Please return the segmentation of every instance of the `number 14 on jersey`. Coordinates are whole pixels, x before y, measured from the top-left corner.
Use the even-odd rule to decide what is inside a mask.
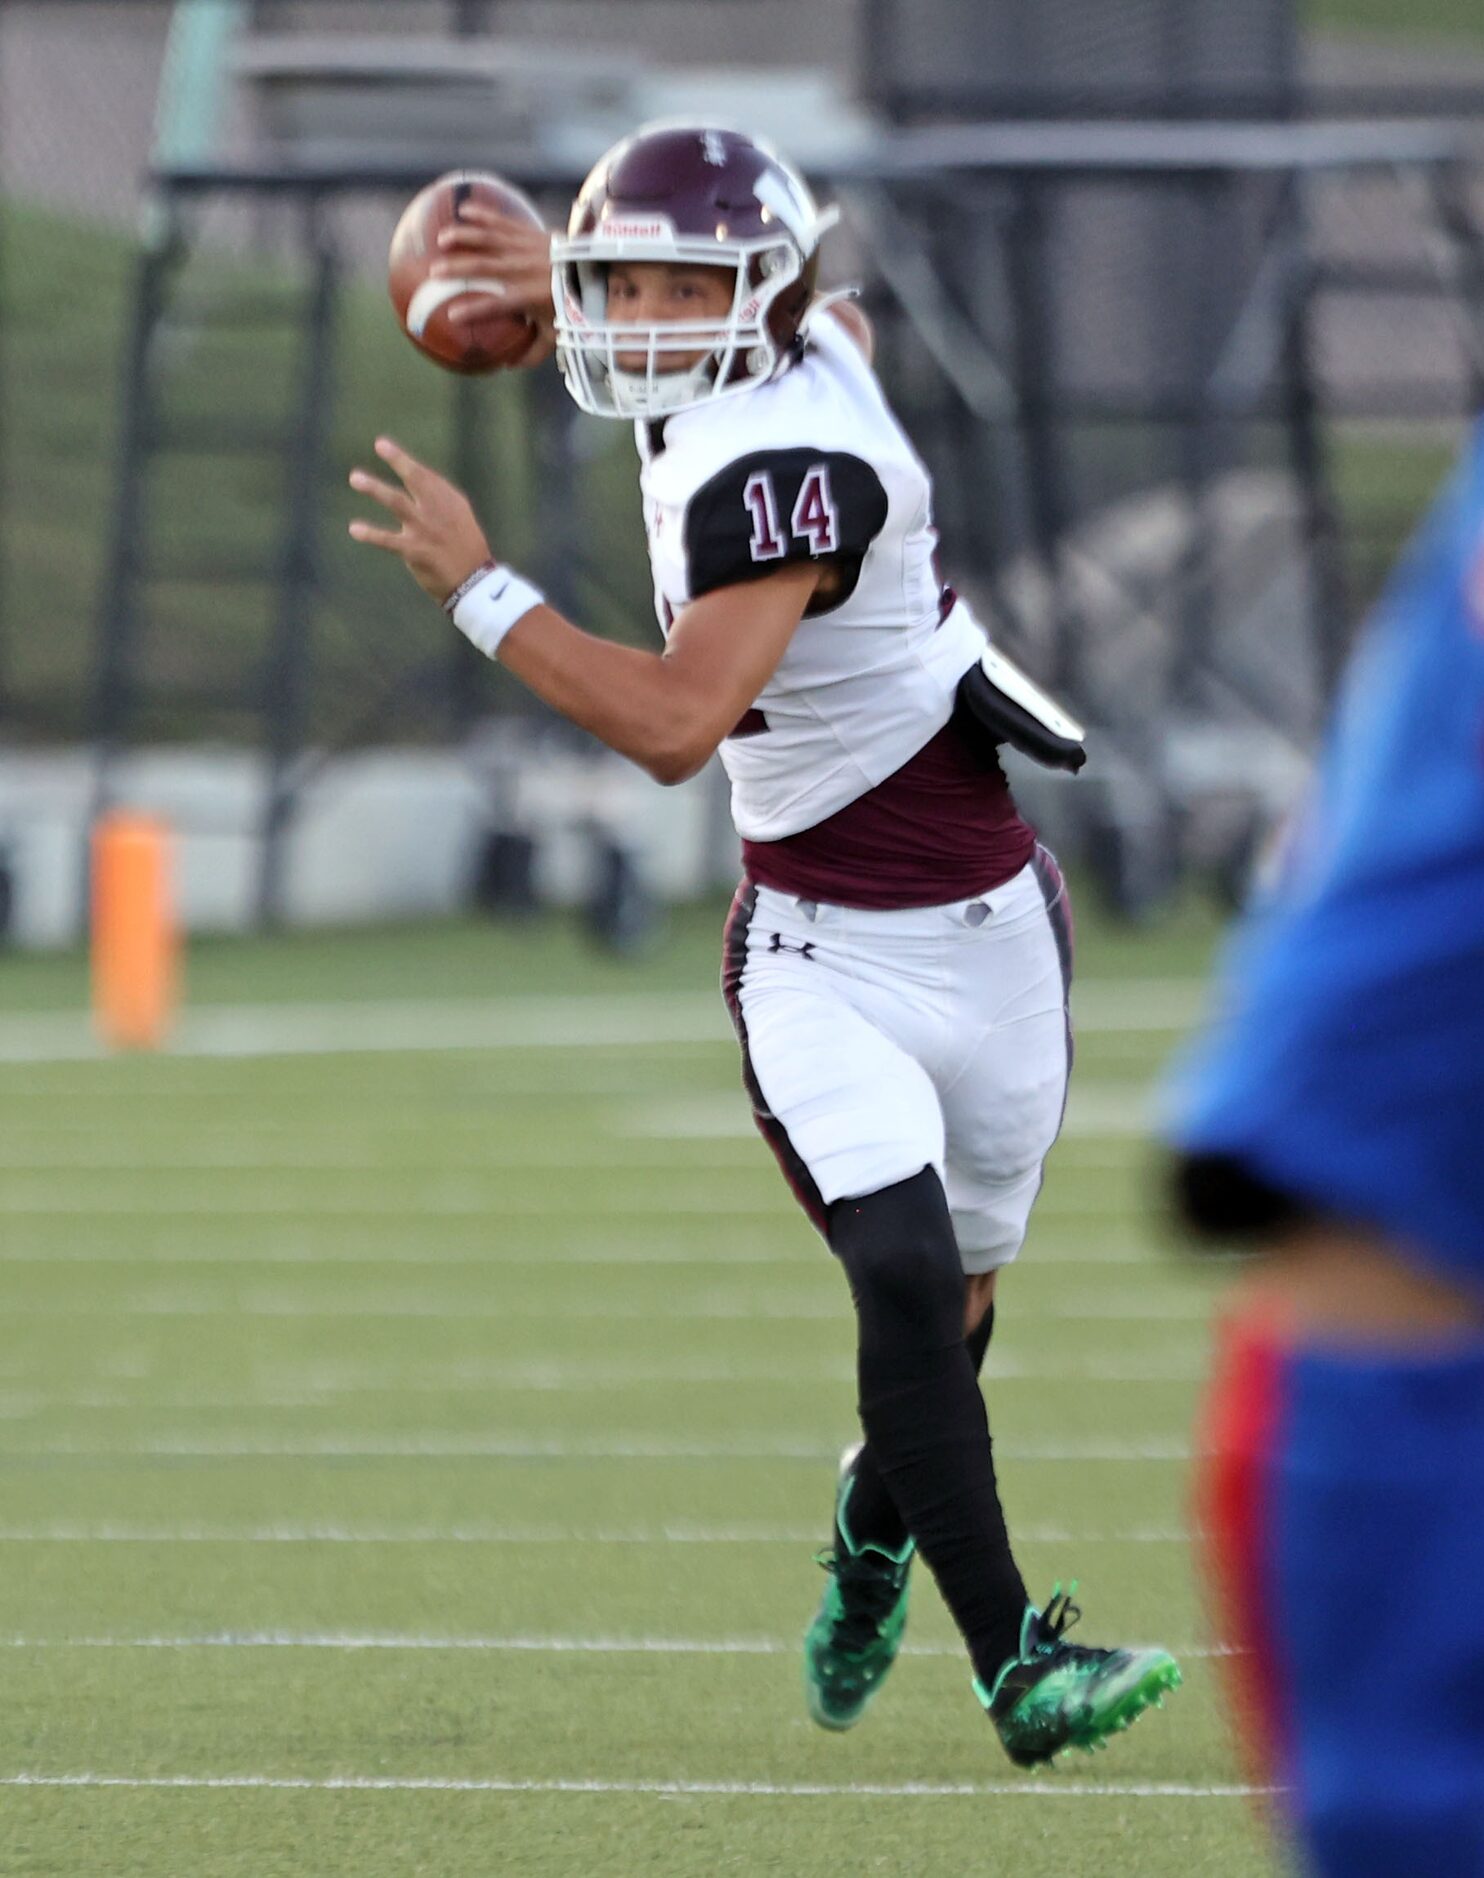
[[[807,544],[811,558],[836,552],[839,545],[839,518],[831,491],[828,465],[816,464],[807,469],[789,519],[789,530],[792,537]],[[771,472],[760,471],[748,477],[742,494],[753,521],[749,552],[756,563],[784,559],[790,550],[781,528],[777,494]]]

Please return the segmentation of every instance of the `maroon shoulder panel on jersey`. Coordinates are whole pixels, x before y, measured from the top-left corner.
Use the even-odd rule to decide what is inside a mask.
[[[855,589],[866,553],[887,522],[889,506],[886,490],[873,466],[849,452],[801,448],[755,451],[723,467],[694,493],[687,504],[683,527],[690,594],[695,598],[722,587],[764,577],[782,567],[808,561],[831,563],[840,574],[825,603],[809,605],[810,614],[841,606]]]

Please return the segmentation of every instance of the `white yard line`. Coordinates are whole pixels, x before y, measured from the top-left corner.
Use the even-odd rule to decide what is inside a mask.
[[[28,1196],[0,1190],[0,1218],[79,1217],[215,1220],[220,1217],[299,1221],[308,1219],[469,1218],[493,1221],[570,1213],[645,1216],[685,1215],[714,1220],[720,1212],[727,1216],[797,1218],[797,1207],[783,1188],[760,1184],[757,1193],[729,1194],[721,1202],[714,1187],[705,1192],[682,1185],[636,1194],[606,1192],[596,1203],[592,1193],[550,1188],[536,1193],[461,1191],[456,1180],[442,1188],[410,1199],[405,1193],[347,1200],[309,1190],[291,1198],[263,1188],[225,1196],[218,1187],[208,1194],[178,1196],[155,1192],[133,1200],[108,1192],[88,1194],[68,1185]]]
[[[13,1140],[0,1151],[0,1175],[111,1174],[153,1179],[165,1175],[365,1176],[372,1172],[411,1183],[488,1175],[504,1179],[524,1168],[545,1171],[619,1171],[630,1168],[652,1173],[681,1173],[697,1167],[744,1176],[771,1167],[771,1160],[752,1123],[744,1097],[736,1097],[748,1127],[706,1143],[655,1136],[641,1140],[626,1134],[619,1138],[596,1133],[538,1141],[485,1139],[463,1159],[434,1165],[419,1158],[420,1141],[389,1148],[372,1137],[340,1155],[300,1146],[281,1155],[174,1148],[167,1153],[117,1138],[93,1147],[37,1149]],[[439,1124],[429,1123],[422,1137],[435,1157],[443,1145]],[[481,1121],[488,1137],[492,1118],[487,1111]]]
[[[428,1635],[397,1633],[346,1634],[244,1631],[236,1634],[44,1637],[0,1636],[0,1647],[21,1650],[172,1650],[297,1649],[352,1653],[376,1651],[613,1655],[742,1656],[792,1656],[800,1648],[797,1638],[724,1638],[565,1636],[518,1634],[494,1635]],[[939,1644],[907,1642],[901,1653],[908,1656],[962,1660],[963,1644],[949,1640]],[[1230,1655],[1227,1646],[1200,1644],[1172,1649],[1176,1658],[1196,1660]]]
[[[361,1121],[330,1123],[312,1114],[295,1125],[246,1122],[238,1129],[195,1123],[189,1145],[181,1143],[181,1120],[160,1121],[152,1107],[110,1119],[108,1138],[100,1138],[97,1121],[79,1122],[56,1116],[25,1120],[8,1117],[0,1149],[0,1169],[12,1171],[106,1170],[362,1172],[369,1164],[421,1171],[421,1150],[431,1134],[455,1157],[438,1170],[443,1175],[532,1164],[557,1167],[587,1164],[596,1145],[616,1163],[672,1168],[680,1155],[690,1164],[700,1151],[694,1139],[679,1140],[668,1154],[662,1137],[641,1145],[631,1134],[607,1143],[544,1138],[510,1143],[491,1138],[488,1105],[466,1113],[439,1112],[435,1120],[385,1120],[370,1113]],[[734,1143],[718,1135],[717,1146],[729,1151],[713,1164],[742,1170],[746,1160],[736,1147],[768,1155],[754,1128],[743,1090],[729,1086],[696,1091],[696,1096],[721,1103],[748,1123]],[[1120,1149],[1113,1158],[1101,1152],[1095,1136],[1080,1143],[1063,1140],[1059,1150],[1083,1168],[1107,1160],[1122,1167],[1128,1158]],[[205,1101],[226,1095],[227,1090],[180,1086],[176,1091],[184,1100]],[[1087,1092],[1146,1088],[1143,1082],[1106,1079],[1086,1084]],[[26,1100],[59,1093],[55,1083],[43,1088],[12,1088],[0,1096],[25,1094]],[[661,1091],[639,1092],[623,1084],[625,1098],[660,1099]],[[574,1082],[569,1093],[584,1098],[595,1093],[588,1081]],[[524,1092],[502,1083],[491,1095],[500,1099]],[[544,1091],[547,1095],[567,1094],[564,1084]],[[613,1113],[618,1124],[628,1115],[628,1106]]]
[[[993,1797],[1163,1799],[1246,1799],[1274,1789],[1233,1783],[1203,1784],[1179,1782],[1084,1782],[1070,1776],[971,1783],[930,1782],[829,1784],[825,1783],[653,1779],[463,1778],[440,1776],[356,1776],[184,1775],[130,1776],[86,1773],[64,1774],[20,1773],[0,1776],[0,1787],[19,1788],[377,1792],[694,1796],[757,1798],[884,1798],[929,1799]]]
[[[171,1058],[213,1058],[517,1048],[584,1047],[640,1048],[724,1042],[731,1033],[718,997],[694,994],[624,994],[446,1000],[399,1000],[193,1006],[186,1011],[165,1052]],[[0,1061],[13,1063],[91,1060],[104,1054],[86,1018],[77,1013],[9,1017],[0,1024]]]
[[[854,1359],[843,1354],[837,1362],[800,1366],[685,1360],[663,1357],[622,1366],[600,1360],[542,1358],[415,1368],[410,1373],[376,1364],[280,1371],[279,1385],[310,1393],[436,1393],[505,1389],[555,1392],[679,1386],[853,1386],[857,1378]],[[1205,1378],[1208,1366],[1185,1352],[1171,1359],[1123,1357],[1034,1362],[994,1351],[985,1372],[988,1384],[1066,1382],[1112,1385],[1195,1383]],[[163,1407],[191,1407],[194,1400],[180,1398],[159,1403]],[[16,1373],[11,1379],[22,1383],[39,1380],[34,1373]],[[123,1397],[116,1406],[140,1406],[138,1399]]]
[[[249,1394],[178,1389],[160,1393],[121,1389],[66,1392],[38,1389],[0,1391],[0,1418],[13,1420],[69,1411],[171,1412],[209,1410],[251,1415],[255,1410],[323,1410],[347,1395],[406,1396],[458,1396],[487,1393],[583,1394],[685,1387],[848,1388],[856,1382],[854,1361],[843,1359],[835,1365],[818,1365],[790,1373],[773,1366],[670,1364],[624,1368],[577,1362],[477,1366],[473,1371],[407,1375],[380,1367],[264,1388]],[[1009,1358],[992,1362],[987,1379],[992,1386],[1072,1382],[1111,1388],[1197,1384],[1206,1373],[1199,1364],[1184,1360],[1174,1363],[1090,1362],[1065,1364],[1025,1364]]]
[[[607,1216],[734,1218],[798,1219],[797,1206],[779,1182],[758,1178],[756,1191],[717,1193],[714,1185],[705,1189],[685,1183],[697,1170],[684,1166],[671,1170],[666,1184],[641,1193],[604,1192],[599,1202],[589,1191],[546,1187],[542,1192],[479,1191],[478,1170],[468,1170],[466,1186],[459,1176],[446,1176],[415,1198],[405,1192],[348,1200],[308,1188],[291,1198],[262,1187],[225,1195],[219,1187],[183,1195],[154,1191],[133,1199],[117,1192],[88,1193],[67,1182],[31,1195],[0,1189],[0,1218],[92,1217],[211,1221],[237,1219],[304,1221],[310,1219],[452,1219],[503,1220],[601,1211]],[[737,1169],[750,1178],[763,1170]]]
[[[696,1092],[685,1098],[631,1103],[615,1115],[612,1125],[616,1133],[645,1139],[712,1143],[746,1138],[756,1131],[749,1109],[729,1092]],[[1142,1139],[1152,1132],[1149,1080],[1074,1080],[1061,1129],[1061,1139]]]
[[[781,1304],[766,1299],[714,1300],[695,1305],[606,1303],[580,1299],[543,1306],[503,1303],[446,1303],[416,1298],[353,1302],[263,1298],[229,1302],[182,1298],[6,1304],[6,1319],[67,1319],[103,1316],[113,1319],[224,1318],[232,1319],[379,1320],[535,1322],[607,1319],[661,1324],[674,1321],[755,1321],[761,1323],[843,1321],[841,1304],[833,1299]],[[1035,1308],[1016,1302],[1016,1323],[1206,1323],[1211,1308],[1203,1301],[1177,1299],[1155,1306],[1147,1299],[1112,1299],[1097,1308],[1055,1302]]]
[[[0,1527],[0,1544],[31,1545],[322,1545],[389,1546],[412,1545],[533,1546],[556,1545],[578,1547],[698,1545],[711,1546],[817,1546],[823,1542],[819,1525],[796,1527],[712,1527],[679,1525],[642,1529],[471,1526],[467,1527],[415,1526],[386,1528],[282,1523],[264,1527],[130,1525],[105,1523]],[[1026,1544],[1106,1545],[1184,1545],[1192,1536],[1185,1529],[1153,1527],[1114,1532],[1076,1532],[1058,1527],[1017,1525],[1015,1539]]]
[[[172,1434],[111,1443],[60,1437],[24,1444],[7,1443],[3,1459],[58,1457],[100,1461],[130,1458],[239,1459],[266,1457],[289,1459],[490,1459],[623,1462],[760,1461],[836,1462],[840,1443],[805,1437],[750,1437],[723,1442],[647,1436],[545,1437],[430,1433],[395,1437],[369,1433],[292,1438],[230,1436],[219,1440],[197,1433]],[[1191,1459],[1190,1445],[1183,1439],[1152,1437],[1128,1440],[998,1442],[997,1451],[1003,1459],[1044,1463],[1170,1463]]]
[[[644,1048],[727,1042],[732,1036],[720,999],[711,993],[624,993],[453,1000],[344,1001],[188,1007],[167,1051],[172,1058],[218,1058],[407,1051],[597,1047]],[[1202,1009],[1203,984],[1191,979],[1087,980],[1074,990],[1074,1021],[1081,1031],[1171,1033],[1187,1029]],[[0,1063],[33,1064],[93,1060],[104,1053],[83,1013],[59,1012],[0,1018]]]
[[[245,1250],[197,1243],[187,1249],[99,1250],[87,1245],[42,1252],[0,1248],[0,1265],[54,1268],[59,1265],[97,1265],[125,1267],[287,1267],[298,1268],[387,1265],[409,1270],[464,1270],[493,1274],[505,1269],[545,1269],[553,1266],[608,1268],[680,1267],[717,1272],[733,1268],[763,1268],[818,1272],[822,1261],[815,1248],[779,1253],[763,1247],[718,1250],[694,1249],[683,1244],[665,1247],[554,1249],[549,1251],[448,1253],[421,1247],[405,1254],[350,1245],[333,1251],[268,1245]],[[1171,1269],[1160,1253],[1146,1247],[1111,1245],[1096,1251],[1064,1252],[1046,1246],[1026,1255],[1025,1264],[1083,1268],[1140,1266],[1162,1274]]]

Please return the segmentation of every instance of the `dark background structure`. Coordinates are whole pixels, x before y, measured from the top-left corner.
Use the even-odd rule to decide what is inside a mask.
[[[663,62],[710,107],[730,70],[743,119],[762,75],[812,73],[841,108],[839,136],[804,138],[803,166],[846,210],[832,268],[863,283],[891,395],[936,475],[946,567],[1000,637],[1089,720],[1105,760],[1073,809],[1047,804],[1129,911],[1156,900],[1178,860],[1211,858],[1234,880],[1309,748],[1350,633],[1478,398],[1484,359],[1470,71],[1317,63],[1281,0],[1011,0],[969,9],[941,0],[842,0],[801,15],[770,0],[359,4],[309,0],[235,7],[233,46],[206,104],[172,68],[204,37],[155,0],[15,0],[0,16],[0,747],[92,744],[101,805],[119,754],[145,743],[222,741],[266,753],[258,907],[275,916],[280,846],[304,787],[350,749],[406,741],[458,742],[534,707],[466,648],[415,633],[404,591],[346,543],[344,471],[387,428],[469,485],[504,551],[595,630],[646,640],[652,630],[627,439],[578,416],[551,373],[472,385],[441,380],[392,328],[379,282],[386,235],[405,196],[450,163],[490,164],[526,184],[557,223],[631,74]],[[543,141],[543,88],[565,67],[580,74],[592,130]],[[482,97],[459,73],[513,71]]]

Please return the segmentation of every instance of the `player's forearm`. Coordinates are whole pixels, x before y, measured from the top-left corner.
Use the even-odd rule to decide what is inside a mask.
[[[619,645],[580,630],[549,605],[540,605],[520,618],[500,643],[498,662],[554,709],[665,784],[681,782],[697,772],[714,751],[721,733],[706,721],[705,712],[682,675],[665,658],[650,651]]]
[[[458,628],[489,657],[496,658],[550,706],[668,785],[696,775],[752,703],[763,694],[820,580],[815,563],[783,569],[760,579],[719,587],[684,605],[671,623],[664,655],[615,644],[583,632],[548,605],[539,591],[507,565],[486,561],[443,602]]]

